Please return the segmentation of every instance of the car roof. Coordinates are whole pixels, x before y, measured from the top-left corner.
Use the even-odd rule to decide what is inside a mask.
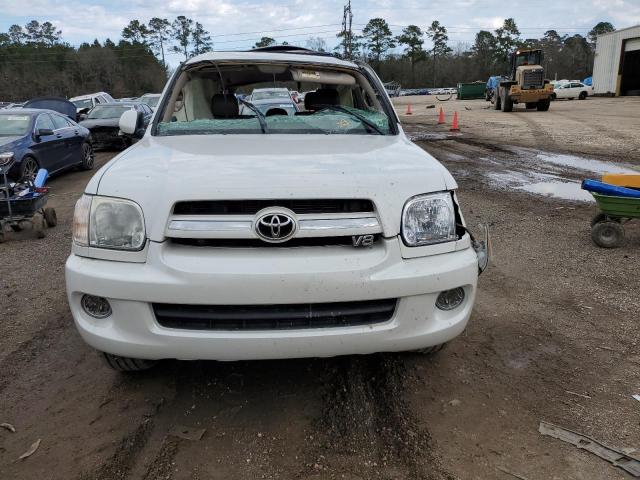
[[[97,93],[85,94],[80,96],[72,97],[68,100],[70,101],[79,100],[89,99],[100,95],[110,95],[105,92],[95,92]]]
[[[140,105],[141,103],[142,102],[132,101],[115,101],[113,102],[108,102],[99,104],[94,107],[94,108],[104,106],[131,106]]]
[[[218,51],[214,52],[210,52],[195,56],[185,62],[186,66],[208,61],[241,61],[254,62],[265,61],[269,62],[302,63],[310,63],[321,64],[329,66],[337,66],[353,68],[359,68],[355,63],[317,52],[305,51],[305,54],[280,51]]]
[[[9,109],[4,109],[0,110],[0,114],[21,114],[34,115],[42,113],[52,113],[60,115],[65,116],[59,112],[47,109],[23,108],[11,108]]]

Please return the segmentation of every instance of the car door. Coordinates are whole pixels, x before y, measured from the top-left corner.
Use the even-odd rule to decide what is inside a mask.
[[[568,98],[569,94],[569,84],[562,84],[557,87],[556,88],[556,97],[559,98]]]
[[[58,114],[51,114],[52,119],[56,129],[56,133],[60,133],[64,139],[65,149],[65,154],[58,168],[65,168],[79,164],[82,160],[82,150],[83,138],[77,125],[72,122],[63,116]]]
[[[57,170],[62,162],[66,153],[65,142],[63,136],[55,131],[55,126],[49,114],[47,113],[41,113],[36,120],[34,130],[34,142],[32,145],[32,149],[35,153],[38,161],[41,168],[46,168],[49,172],[53,172]],[[37,135],[42,128],[53,132],[49,135]]]

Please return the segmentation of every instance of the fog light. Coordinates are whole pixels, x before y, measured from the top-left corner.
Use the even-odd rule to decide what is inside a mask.
[[[441,292],[437,298],[436,303],[437,308],[441,310],[447,311],[452,310],[456,308],[462,304],[465,298],[465,293],[462,287],[457,288]]]
[[[112,311],[109,303],[106,298],[92,295],[84,294],[81,300],[81,305],[83,309],[86,313],[92,317],[99,319],[103,319],[111,315]]]

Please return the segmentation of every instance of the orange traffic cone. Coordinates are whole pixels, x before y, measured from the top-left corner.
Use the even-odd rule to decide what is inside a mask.
[[[407,109],[405,113],[405,115],[412,115],[412,110],[411,103],[407,104]]]
[[[441,106],[440,109],[438,119],[438,124],[444,124],[445,122],[445,115],[443,110]]]
[[[457,110],[454,114],[452,126],[451,125],[450,131],[455,132],[456,132],[460,131],[459,126],[458,119],[458,115]]]

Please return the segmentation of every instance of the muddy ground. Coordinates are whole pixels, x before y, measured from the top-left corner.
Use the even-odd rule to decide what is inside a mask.
[[[638,315],[640,308],[640,222],[627,228],[628,239],[624,247],[609,251],[594,247],[589,238],[589,221],[595,210],[593,203],[576,199],[577,183],[583,177],[597,177],[601,168],[637,168],[640,164],[640,139],[618,125],[631,121],[639,131],[640,104],[616,99],[555,102],[547,113],[480,111],[483,102],[469,102],[460,135],[451,135],[430,112],[403,118],[405,127],[419,145],[444,162],[460,183],[459,197],[469,226],[488,221],[493,235],[494,256],[491,267],[481,278],[477,305],[466,332],[433,358],[412,354],[383,354],[365,357],[234,363],[168,361],[142,375],[124,376],[109,370],[75,332],[65,299],[63,267],[70,246],[72,207],[91,174],[73,171],[50,181],[60,224],[41,241],[29,232],[7,235],[8,242],[0,246],[3,270],[0,280],[0,421],[15,425],[15,434],[0,428],[0,479],[223,479],[268,478],[291,479],[624,479],[630,476],[589,453],[537,433],[540,419],[575,429],[616,446],[640,448],[640,403],[630,396],[640,393]],[[596,108],[599,103],[622,113],[600,131],[595,127],[577,129],[582,108]],[[504,123],[505,136],[499,143],[486,125]],[[39,450],[26,460],[16,459],[40,438]],[[553,135],[539,135],[527,130],[527,124],[543,131],[553,122]],[[99,153],[98,164],[106,162],[114,153]]]

